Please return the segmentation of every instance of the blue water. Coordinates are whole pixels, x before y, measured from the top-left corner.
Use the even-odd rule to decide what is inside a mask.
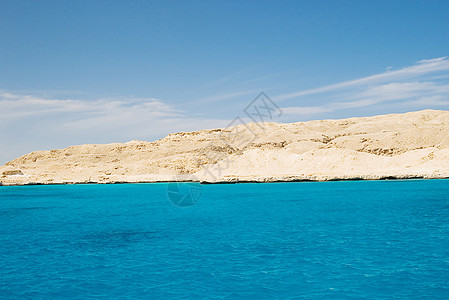
[[[449,180],[413,180],[409,181],[376,181],[209,185],[202,186],[202,196],[195,206],[177,207],[167,198],[167,184],[99,185],[0,187],[0,299],[113,298],[146,299],[221,298],[366,299],[449,299]]]

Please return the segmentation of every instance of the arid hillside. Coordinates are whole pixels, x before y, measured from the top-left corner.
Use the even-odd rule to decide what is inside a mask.
[[[176,133],[154,142],[136,141],[125,143],[71,146],[65,149],[32,152],[9,162],[0,168],[0,181],[2,185],[21,184],[87,183],[142,182],[185,180],[196,180],[205,182],[320,180],[402,178],[449,178],[449,111],[426,110],[425,111],[338,120],[311,121],[286,124],[276,123],[253,123],[228,128]]]

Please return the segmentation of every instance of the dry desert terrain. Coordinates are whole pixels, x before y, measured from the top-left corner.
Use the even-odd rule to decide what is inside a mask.
[[[315,180],[378,179],[407,178],[449,178],[449,111],[424,110],[415,112],[336,120],[322,120],[284,124],[280,123],[252,123],[228,128],[175,133],[156,141],[133,141],[125,143],[81,145],[49,151],[36,151],[13,160],[0,167],[0,185],[83,183],[154,182],[165,181],[238,182],[259,182]]]

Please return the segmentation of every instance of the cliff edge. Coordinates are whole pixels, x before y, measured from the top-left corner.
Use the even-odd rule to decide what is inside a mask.
[[[277,123],[253,123],[228,128],[175,133],[155,142],[135,141],[123,143],[72,146],[65,149],[32,152],[9,162],[0,168],[0,185],[79,183],[153,182],[166,181],[237,182],[253,181],[260,182],[283,181],[406,178],[449,178],[449,111],[424,110],[415,112],[336,120],[311,121],[285,124]]]

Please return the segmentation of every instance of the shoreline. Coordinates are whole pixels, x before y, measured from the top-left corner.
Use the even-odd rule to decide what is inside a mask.
[[[449,111],[426,110],[415,112],[368,117],[291,123],[251,123],[230,128],[212,129],[171,134],[162,139],[152,142],[134,140],[126,143],[100,144],[88,144],[47,151],[35,151],[17,158],[0,167],[0,185],[77,184],[90,184],[174,182],[187,182],[194,181],[206,184],[221,184],[255,182],[341,181],[348,180],[387,180],[421,178],[449,178]]]
[[[267,180],[225,180],[210,182],[212,181],[196,181],[190,180],[168,181],[120,181],[100,182],[96,181],[82,182],[39,182],[17,183],[5,183],[0,182],[0,187],[36,186],[52,186],[75,185],[109,185],[132,184],[143,184],[158,183],[162,184],[177,183],[198,183],[202,185],[212,185],[235,184],[264,183],[282,183],[319,182],[333,182],[356,181],[397,181],[420,180],[440,180],[449,179],[449,176],[384,176],[377,178],[367,178],[357,177],[343,178],[317,179],[295,179],[287,180],[289,179]]]

